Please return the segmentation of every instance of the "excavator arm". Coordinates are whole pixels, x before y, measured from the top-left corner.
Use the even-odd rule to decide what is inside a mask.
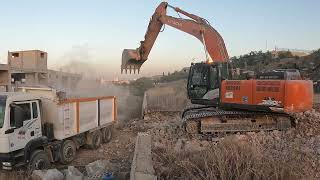
[[[223,40],[220,34],[204,19],[200,17],[186,12],[178,8],[173,7],[169,5],[165,2],[162,2],[156,9],[149,23],[148,28],[143,41],[141,41],[140,47],[136,49],[124,49],[122,56],[121,73],[124,69],[126,73],[129,68],[130,73],[138,71],[139,72],[142,65],[148,58],[150,52],[164,24],[165,24],[180,30],[193,36],[200,40],[204,46],[205,51],[207,56],[207,62],[224,62],[229,59],[227,51]],[[167,7],[173,8],[177,12],[183,14],[191,19],[186,19],[173,17],[167,15]]]

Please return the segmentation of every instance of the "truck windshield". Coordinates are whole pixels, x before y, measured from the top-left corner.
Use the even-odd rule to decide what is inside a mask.
[[[4,123],[5,110],[6,102],[7,97],[5,96],[0,96],[0,128],[2,128]]]

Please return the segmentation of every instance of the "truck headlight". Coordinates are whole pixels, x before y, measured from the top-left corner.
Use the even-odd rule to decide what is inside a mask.
[[[4,166],[8,166],[8,167],[12,166],[11,162],[2,162],[3,167]]]

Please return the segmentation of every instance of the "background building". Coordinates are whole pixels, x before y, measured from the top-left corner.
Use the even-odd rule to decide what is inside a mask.
[[[0,85],[2,88],[2,90],[10,91],[16,87],[23,86],[46,87],[50,87],[54,88],[58,90],[70,90],[76,87],[77,84],[82,78],[80,74],[69,73],[65,72],[50,70],[47,66],[47,59],[48,55],[46,52],[38,50],[29,50],[25,51],[18,51],[8,52],[8,64],[0,64]]]

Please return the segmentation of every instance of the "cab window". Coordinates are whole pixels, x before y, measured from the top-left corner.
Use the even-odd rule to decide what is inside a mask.
[[[218,76],[216,68],[211,66],[210,69],[210,89],[214,89],[218,88]]]
[[[32,102],[32,109],[33,119],[38,118],[38,107],[36,102]]]
[[[28,101],[28,103],[24,103],[14,104],[14,108],[13,106],[10,110],[10,126],[12,127],[16,127],[16,125],[17,119],[21,119],[22,121],[26,121],[31,120],[31,105]],[[19,109],[19,111],[16,110]]]
[[[196,67],[198,68],[194,68],[192,74],[191,81],[191,85],[198,86],[207,86],[208,79],[207,75],[208,77],[208,71],[206,67]]]

